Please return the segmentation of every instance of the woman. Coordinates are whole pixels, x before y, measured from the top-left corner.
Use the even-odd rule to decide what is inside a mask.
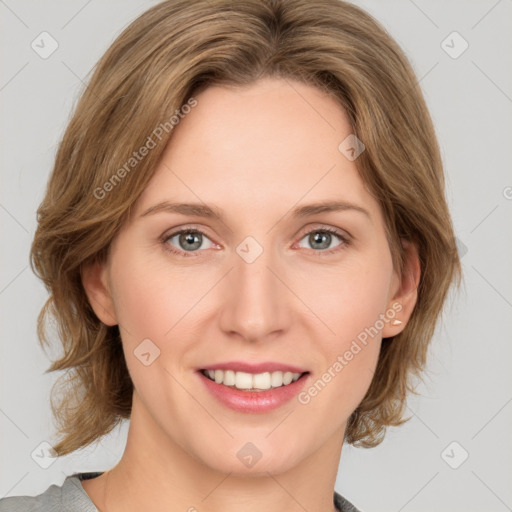
[[[52,403],[62,436],[53,449],[61,456],[99,440],[123,419],[130,418],[127,446],[119,463],[106,473],[74,474],[37,497],[11,497],[0,501],[0,510],[134,510],[355,511],[356,507],[333,490],[343,442],[371,448],[381,441],[387,426],[400,424],[412,378],[424,367],[428,345],[451,283],[460,276],[460,266],[444,190],[443,168],[433,127],[414,73],[400,48],[374,19],[354,5],[336,0],[245,0],[240,2],[168,0],[154,6],[127,27],[101,59],[65,133],[38,217],[38,226],[31,252],[33,268],[51,294],[38,319],[41,341],[48,343],[45,326],[50,316],[55,317],[65,354],[49,370],[69,370],[60,399]]]

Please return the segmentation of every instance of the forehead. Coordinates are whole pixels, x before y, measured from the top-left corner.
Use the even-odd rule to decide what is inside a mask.
[[[302,204],[328,200],[364,204],[366,209],[377,213],[378,206],[366,189],[358,173],[355,161],[350,161],[339,149],[339,145],[352,131],[347,114],[334,98],[312,86],[281,79],[265,79],[243,88],[212,86],[196,96],[197,106],[181,120],[167,146],[154,175],[138,202],[138,214],[158,202],[169,200],[222,205],[222,209],[229,206],[240,215],[248,211],[261,213],[285,211]]]

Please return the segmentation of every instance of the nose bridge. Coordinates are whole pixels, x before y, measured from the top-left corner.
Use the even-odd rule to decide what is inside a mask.
[[[266,247],[253,237],[249,236],[236,247],[236,252],[233,256],[233,269],[226,284],[229,288],[224,295],[225,299],[222,304],[221,327],[225,332],[236,332],[247,340],[256,341],[277,331],[286,329],[289,318],[287,291],[281,280],[276,277],[277,270],[280,266],[275,253],[271,247]]]

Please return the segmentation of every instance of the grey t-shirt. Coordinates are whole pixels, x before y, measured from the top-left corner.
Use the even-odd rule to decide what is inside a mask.
[[[44,492],[36,496],[17,496],[0,499],[0,512],[99,512],[81,485],[82,480],[93,478],[103,473],[97,472],[94,473],[77,473],[67,477],[61,486],[52,485]],[[353,505],[336,492],[334,494],[334,504],[339,512],[360,512]]]

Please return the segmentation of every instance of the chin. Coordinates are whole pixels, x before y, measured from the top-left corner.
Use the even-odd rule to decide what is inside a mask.
[[[203,464],[207,466],[212,470],[234,476],[245,477],[249,476],[253,477],[268,476],[269,473],[275,475],[287,472],[297,464],[297,452],[289,453],[275,447],[268,446],[260,450],[256,447],[257,443],[242,443],[236,442],[237,447],[224,450],[220,450],[220,453],[212,453],[211,451],[200,458]]]

